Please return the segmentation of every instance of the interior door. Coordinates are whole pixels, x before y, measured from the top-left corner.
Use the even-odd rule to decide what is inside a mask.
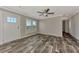
[[[8,12],[4,12],[3,15],[3,25],[4,23],[3,32],[4,30],[3,37],[3,43],[5,43],[18,39],[20,36],[20,30],[19,26],[20,22],[20,17],[18,15],[9,13]]]

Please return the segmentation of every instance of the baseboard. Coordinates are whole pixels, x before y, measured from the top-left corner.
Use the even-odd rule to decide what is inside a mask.
[[[7,45],[9,43],[15,42],[19,40],[26,39],[24,38],[29,38],[29,37],[37,35],[37,33],[32,33],[34,34],[29,34],[20,38],[19,38],[15,40],[10,41],[5,43],[0,44],[0,46],[5,45]]]
[[[58,36],[50,34],[42,33],[37,33],[43,35],[47,35],[56,37],[63,38],[60,36]]]
[[[20,37],[19,39],[25,38],[31,36],[38,34],[36,33],[32,32],[34,33],[29,33],[24,36]]]

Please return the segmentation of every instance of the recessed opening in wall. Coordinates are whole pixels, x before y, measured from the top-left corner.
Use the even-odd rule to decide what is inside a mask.
[[[69,26],[70,28],[69,24],[69,20],[63,20],[62,23],[62,34],[64,38],[65,34],[69,34]]]

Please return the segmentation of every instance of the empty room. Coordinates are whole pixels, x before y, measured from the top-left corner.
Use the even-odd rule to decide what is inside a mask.
[[[0,53],[79,53],[79,7],[77,6],[0,6]]]

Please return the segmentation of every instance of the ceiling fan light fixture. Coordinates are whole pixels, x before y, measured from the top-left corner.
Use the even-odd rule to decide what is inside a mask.
[[[45,16],[48,16],[47,13],[42,14]]]
[[[50,11],[49,7],[48,9],[46,9],[43,11],[39,11],[37,12],[42,14],[39,16],[43,16],[42,15],[46,17],[48,17],[48,15],[50,15],[54,14],[54,12],[50,12]]]

